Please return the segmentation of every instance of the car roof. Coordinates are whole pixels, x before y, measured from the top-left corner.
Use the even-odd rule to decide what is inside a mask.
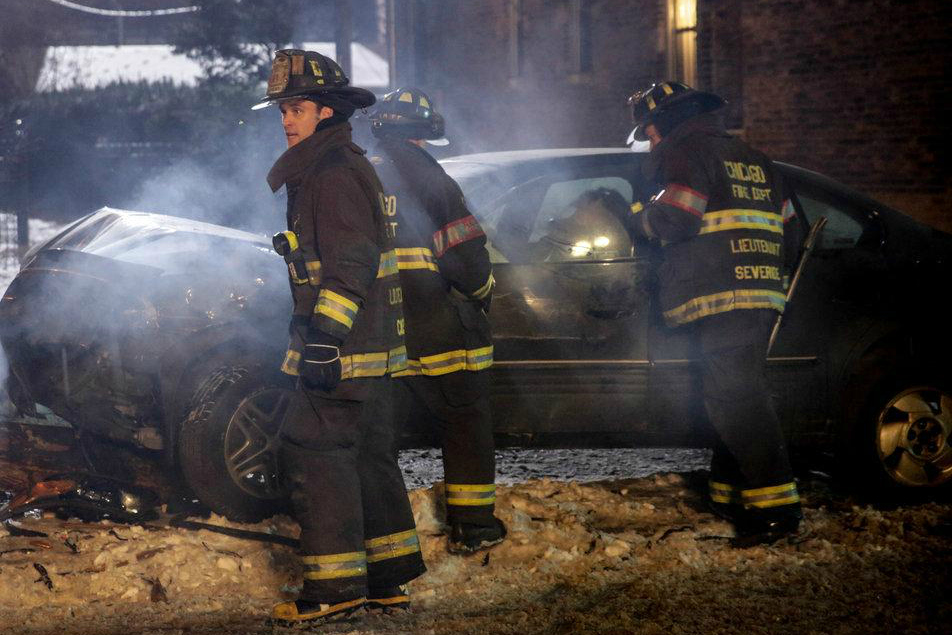
[[[603,147],[599,148],[563,148],[505,151],[478,153],[459,155],[445,158],[440,161],[444,165],[448,163],[463,163],[478,164],[504,167],[508,165],[539,160],[558,159],[607,155],[627,155],[632,154],[631,150],[625,147]]]

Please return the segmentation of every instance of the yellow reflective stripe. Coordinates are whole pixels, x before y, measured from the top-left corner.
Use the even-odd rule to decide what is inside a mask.
[[[315,556],[304,556],[300,559],[305,568],[304,575],[305,579],[319,580],[361,576],[366,574],[367,557],[365,551]]]
[[[299,247],[299,243],[296,234],[292,231],[284,231],[280,232],[285,236],[288,241],[290,251],[296,251]]]
[[[419,539],[415,528],[393,534],[366,540],[365,545],[367,552],[367,562],[371,563],[415,553],[420,551]]]
[[[496,500],[494,484],[446,484],[446,502],[451,505],[466,506],[479,506],[492,505]]]
[[[642,211],[644,208],[643,204],[640,201],[636,201],[630,205],[630,211],[632,214],[636,214]]]
[[[395,250],[397,265],[400,270],[427,269],[436,272],[440,271],[431,250],[427,248],[398,248]]]
[[[396,251],[392,249],[385,252],[381,253],[377,276],[378,279],[397,274],[398,272],[398,259]]]
[[[744,505],[760,508],[765,508],[797,503],[800,499],[795,482],[791,482],[780,485],[754,489],[741,490],[741,495]]]
[[[783,311],[786,300],[784,293],[770,290],[734,290],[691,299],[678,307],[664,312],[664,317],[670,322],[677,324],[683,324],[707,316],[737,309],[746,309],[765,308]]]
[[[740,490],[728,484],[714,481],[709,481],[709,495],[712,501],[719,503],[723,503],[727,504],[740,502]]]
[[[435,376],[463,370],[476,371],[491,367],[493,360],[493,345],[481,348],[467,350],[461,349],[428,356],[422,356],[417,360],[411,359],[407,360],[407,369],[396,376],[424,375]]]
[[[321,281],[321,262],[318,260],[314,260],[310,261],[306,261],[305,264],[308,276],[308,281],[315,286],[319,286]]]
[[[485,284],[475,291],[471,296],[475,298],[481,300],[485,298],[491,291],[495,283],[496,282],[491,272]]]
[[[301,358],[301,354],[294,350],[289,349],[281,366],[281,371],[288,375],[299,376],[299,367]]]
[[[315,314],[319,314],[324,315],[340,323],[349,329],[352,327],[358,308],[357,304],[345,297],[328,289],[322,289],[314,310]]]
[[[358,305],[349,299],[329,289],[322,289],[320,293],[321,297],[326,298],[340,305],[345,309],[355,313],[358,311]]]
[[[716,211],[704,214],[702,226],[698,234],[705,234],[720,231],[725,231],[737,229],[749,229],[762,230],[783,234],[783,220],[780,214],[755,210],[735,209]]]
[[[382,376],[388,374],[395,374],[407,369],[407,355],[405,346],[400,346],[387,352],[365,353],[346,355],[341,357],[342,370],[341,379],[361,377]]]
[[[323,555],[301,556],[302,563],[308,565],[316,565],[342,563],[356,561],[362,561],[365,557],[365,552],[361,551],[351,552]]]
[[[407,539],[416,536],[416,529],[411,529],[393,534],[381,536],[376,538],[365,540],[365,548],[370,549],[406,540]]]
[[[661,87],[663,91],[666,95],[670,95],[673,94],[673,90],[667,83],[663,83],[662,82]]]

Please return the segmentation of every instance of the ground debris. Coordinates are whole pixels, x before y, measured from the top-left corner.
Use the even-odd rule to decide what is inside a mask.
[[[382,616],[363,615],[347,625],[322,625],[320,632],[380,635],[391,632],[476,635],[537,633],[932,632],[950,611],[945,592],[952,584],[952,556],[941,528],[952,516],[948,502],[881,510],[848,503],[806,507],[805,540],[739,550],[729,547],[732,526],[704,510],[702,492],[691,475],[666,474],[644,478],[592,483],[570,483],[544,479],[497,487],[496,511],[510,532],[504,543],[471,558],[448,554],[442,488],[434,486],[410,492],[428,573],[410,584],[413,611]],[[0,583],[0,633],[51,635],[48,624],[58,624],[58,633],[226,633],[236,635],[302,632],[309,629],[270,629],[263,624],[271,606],[300,592],[302,569],[292,546],[259,541],[258,535],[297,536],[295,523],[282,515],[254,525],[235,524],[213,515],[208,521],[230,532],[185,531],[160,523],[148,528],[110,523],[69,523],[79,534],[78,554],[57,544],[41,553],[48,580],[57,584],[52,594],[29,557],[5,555]],[[46,516],[30,525],[61,537],[63,522]],[[29,547],[29,538],[4,536],[0,545],[6,551]],[[779,619],[765,624],[765,614]]]

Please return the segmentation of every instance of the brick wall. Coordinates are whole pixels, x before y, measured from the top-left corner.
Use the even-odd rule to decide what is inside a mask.
[[[605,0],[590,0],[591,71],[579,73],[569,34],[572,23],[569,0],[521,0],[519,71],[514,73],[510,37],[510,0],[443,0],[426,4],[425,39],[430,48],[419,64],[418,84],[431,91],[446,116],[455,151],[461,152],[548,147],[621,146],[631,129],[625,102],[631,91],[656,79],[664,64],[663,31],[660,27],[662,2],[655,0],[635,3],[640,9],[632,12],[631,4]]]
[[[952,231],[952,176],[944,167],[948,160],[949,121],[945,109],[952,92],[948,79],[952,2],[925,0],[698,0],[698,84],[729,99],[728,123],[752,143],[779,159],[818,170],[934,225]],[[418,84],[431,90],[447,117],[456,152],[545,147],[621,145],[630,129],[625,100],[631,92],[666,75],[665,0],[582,0],[590,7],[591,72],[578,74],[569,37],[571,22],[570,0],[521,0],[521,73],[511,77],[510,0],[440,0],[419,3],[425,14]]]

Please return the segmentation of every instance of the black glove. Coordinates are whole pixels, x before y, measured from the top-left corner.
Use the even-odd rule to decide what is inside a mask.
[[[341,378],[342,369],[339,350],[340,340],[319,330],[312,329],[308,331],[300,371],[300,376],[306,388],[330,391],[338,384]]]

